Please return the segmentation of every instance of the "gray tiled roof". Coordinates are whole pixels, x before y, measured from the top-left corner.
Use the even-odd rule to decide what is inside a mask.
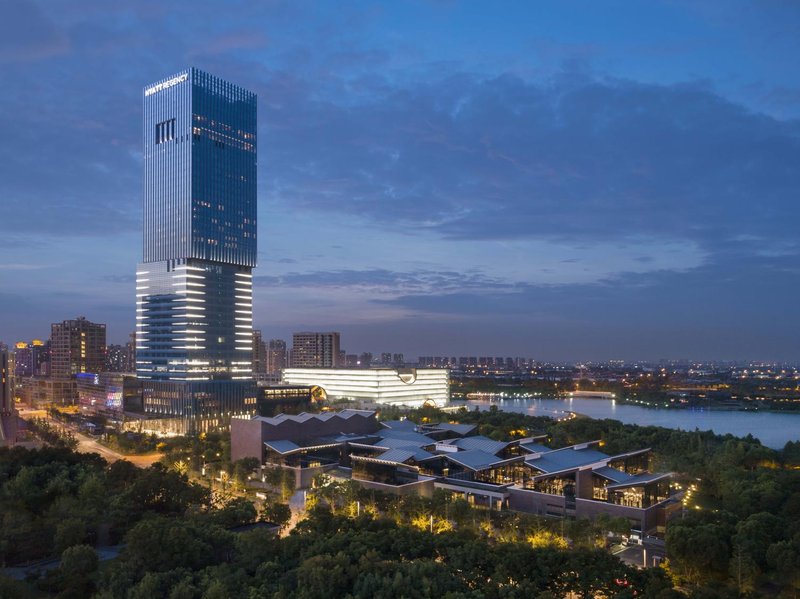
[[[575,449],[571,447],[550,451],[538,457],[529,457],[525,459],[526,463],[536,468],[545,473],[557,472],[591,464],[597,462],[608,460],[610,456],[596,450],[587,448],[583,449]]]
[[[456,462],[473,470],[480,470],[485,469],[493,464],[504,461],[504,460],[494,455],[478,449],[469,450],[440,454],[444,457],[451,461]]]
[[[466,435],[476,429],[476,425],[471,424],[445,423],[439,423],[431,426],[436,429],[453,431],[454,432],[462,435]]]
[[[412,431],[400,431],[389,429],[378,430],[376,434],[385,439],[399,439],[407,441],[411,444],[421,446],[435,443],[435,441],[429,437]]]
[[[273,425],[275,425],[288,420],[303,423],[314,419],[325,422],[333,418],[349,419],[354,416],[370,417],[376,413],[374,411],[350,409],[346,409],[339,411],[331,411],[319,413],[308,413],[304,412],[296,415],[283,414],[279,414],[273,417],[257,417],[257,419]]]
[[[544,445],[539,444],[532,442],[527,443],[521,443],[520,447],[532,453],[544,453],[553,451],[552,449]]]
[[[396,430],[415,432],[417,425],[413,421],[405,419],[406,420],[391,420],[381,421],[380,424],[389,429]]]
[[[272,440],[263,442],[270,448],[279,453],[284,454],[300,448],[300,446],[291,441],[285,440]]]
[[[645,473],[630,477],[628,480],[611,485],[608,485],[608,489],[624,488],[643,485],[654,482],[660,479],[670,477],[671,473]]]
[[[394,448],[418,448],[434,443],[430,440],[424,442],[420,442],[416,440],[389,437],[387,438],[380,439],[373,444],[381,447]]]
[[[493,455],[504,449],[509,443],[496,441],[484,436],[472,436],[452,440],[450,444],[464,450],[479,450]]]
[[[399,463],[404,463],[414,457],[414,452],[402,449],[391,449],[377,456],[377,459]]]
[[[622,483],[630,480],[633,476],[625,472],[606,466],[594,469],[593,473],[597,474],[615,483]]]

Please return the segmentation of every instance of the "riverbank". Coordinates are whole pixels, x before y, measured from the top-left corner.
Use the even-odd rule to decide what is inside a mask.
[[[536,397],[532,398],[502,397],[496,399],[454,401],[453,405],[462,405],[487,409],[494,404],[501,410],[560,419],[567,417],[570,412],[595,419],[612,419],[628,424],[636,424],[642,426],[658,426],[687,431],[710,430],[718,434],[730,434],[740,437],[751,435],[757,438],[765,445],[774,449],[782,449],[787,442],[800,440],[800,413],[757,411],[735,411],[682,408],[678,409],[651,407],[612,400],[569,398],[561,399]]]

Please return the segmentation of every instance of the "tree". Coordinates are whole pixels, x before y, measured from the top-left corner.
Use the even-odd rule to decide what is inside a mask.
[[[86,526],[82,520],[75,518],[69,518],[59,523],[56,528],[54,540],[55,550],[59,553],[70,547],[83,543],[86,538]]]
[[[285,528],[291,520],[292,513],[290,507],[286,504],[275,501],[271,501],[266,503],[261,513],[261,519],[278,525],[282,528]]]
[[[90,596],[94,589],[94,575],[98,568],[99,559],[93,547],[86,545],[76,545],[63,550],[59,567],[46,581],[46,585],[51,585],[60,590],[59,597],[66,599],[71,598],[79,599]]]
[[[232,557],[233,543],[232,534],[216,525],[191,519],[178,519],[162,517],[154,517],[142,521],[129,532],[126,538],[127,544],[122,554],[124,560],[133,563],[143,571],[162,572],[178,568],[198,569],[228,560]]]
[[[749,593],[754,590],[759,573],[759,568],[756,562],[750,554],[739,546],[737,546],[734,551],[729,567],[730,573],[734,580],[738,589],[739,594]]]
[[[259,459],[254,457],[246,457],[240,459],[233,463],[232,468],[232,474],[235,482],[242,487],[246,485],[253,471],[254,471],[259,467],[260,463]]]

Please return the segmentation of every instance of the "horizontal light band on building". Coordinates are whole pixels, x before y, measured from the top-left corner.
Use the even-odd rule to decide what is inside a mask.
[[[236,302],[235,304],[236,306],[245,307],[252,307],[252,303],[242,303]]]
[[[252,310],[235,310],[235,313],[238,314],[248,314],[252,315]]]
[[[239,272],[235,273],[234,272],[235,276],[240,277],[252,278],[253,275],[252,274],[244,273],[237,273]]]
[[[175,266],[174,270],[189,270],[196,271],[205,272],[205,269],[197,267],[186,265]]]
[[[135,282],[137,283],[141,283],[150,281],[149,277],[144,279],[136,279]]]
[[[151,272],[149,271],[138,271],[135,273],[138,277],[138,275],[143,275],[148,274]]]

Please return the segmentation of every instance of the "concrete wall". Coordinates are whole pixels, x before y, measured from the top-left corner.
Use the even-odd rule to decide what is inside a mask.
[[[433,497],[434,485],[434,478],[426,478],[415,482],[402,485],[393,485],[370,481],[355,479],[351,479],[363,488],[404,496],[409,495],[418,495],[429,498]]]
[[[254,457],[263,462],[263,445],[262,420],[255,418],[251,419],[237,418],[231,418],[231,460],[234,461],[246,457]]]
[[[639,521],[643,531],[647,530],[647,524],[645,521],[647,511],[653,511],[638,508],[623,506],[605,502],[582,499],[576,499],[576,516],[580,518],[587,518],[592,519],[601,514],[606,514],[612,517],[622,517]],[[632,524],[632,527],[637,527]]]
[[[511,487],[508,488],[509,496],[509,509],[520,511],[546,516],[549,512],[553,515],[564,515],[567,502],[563,496],[556,496],[525,489]]]

